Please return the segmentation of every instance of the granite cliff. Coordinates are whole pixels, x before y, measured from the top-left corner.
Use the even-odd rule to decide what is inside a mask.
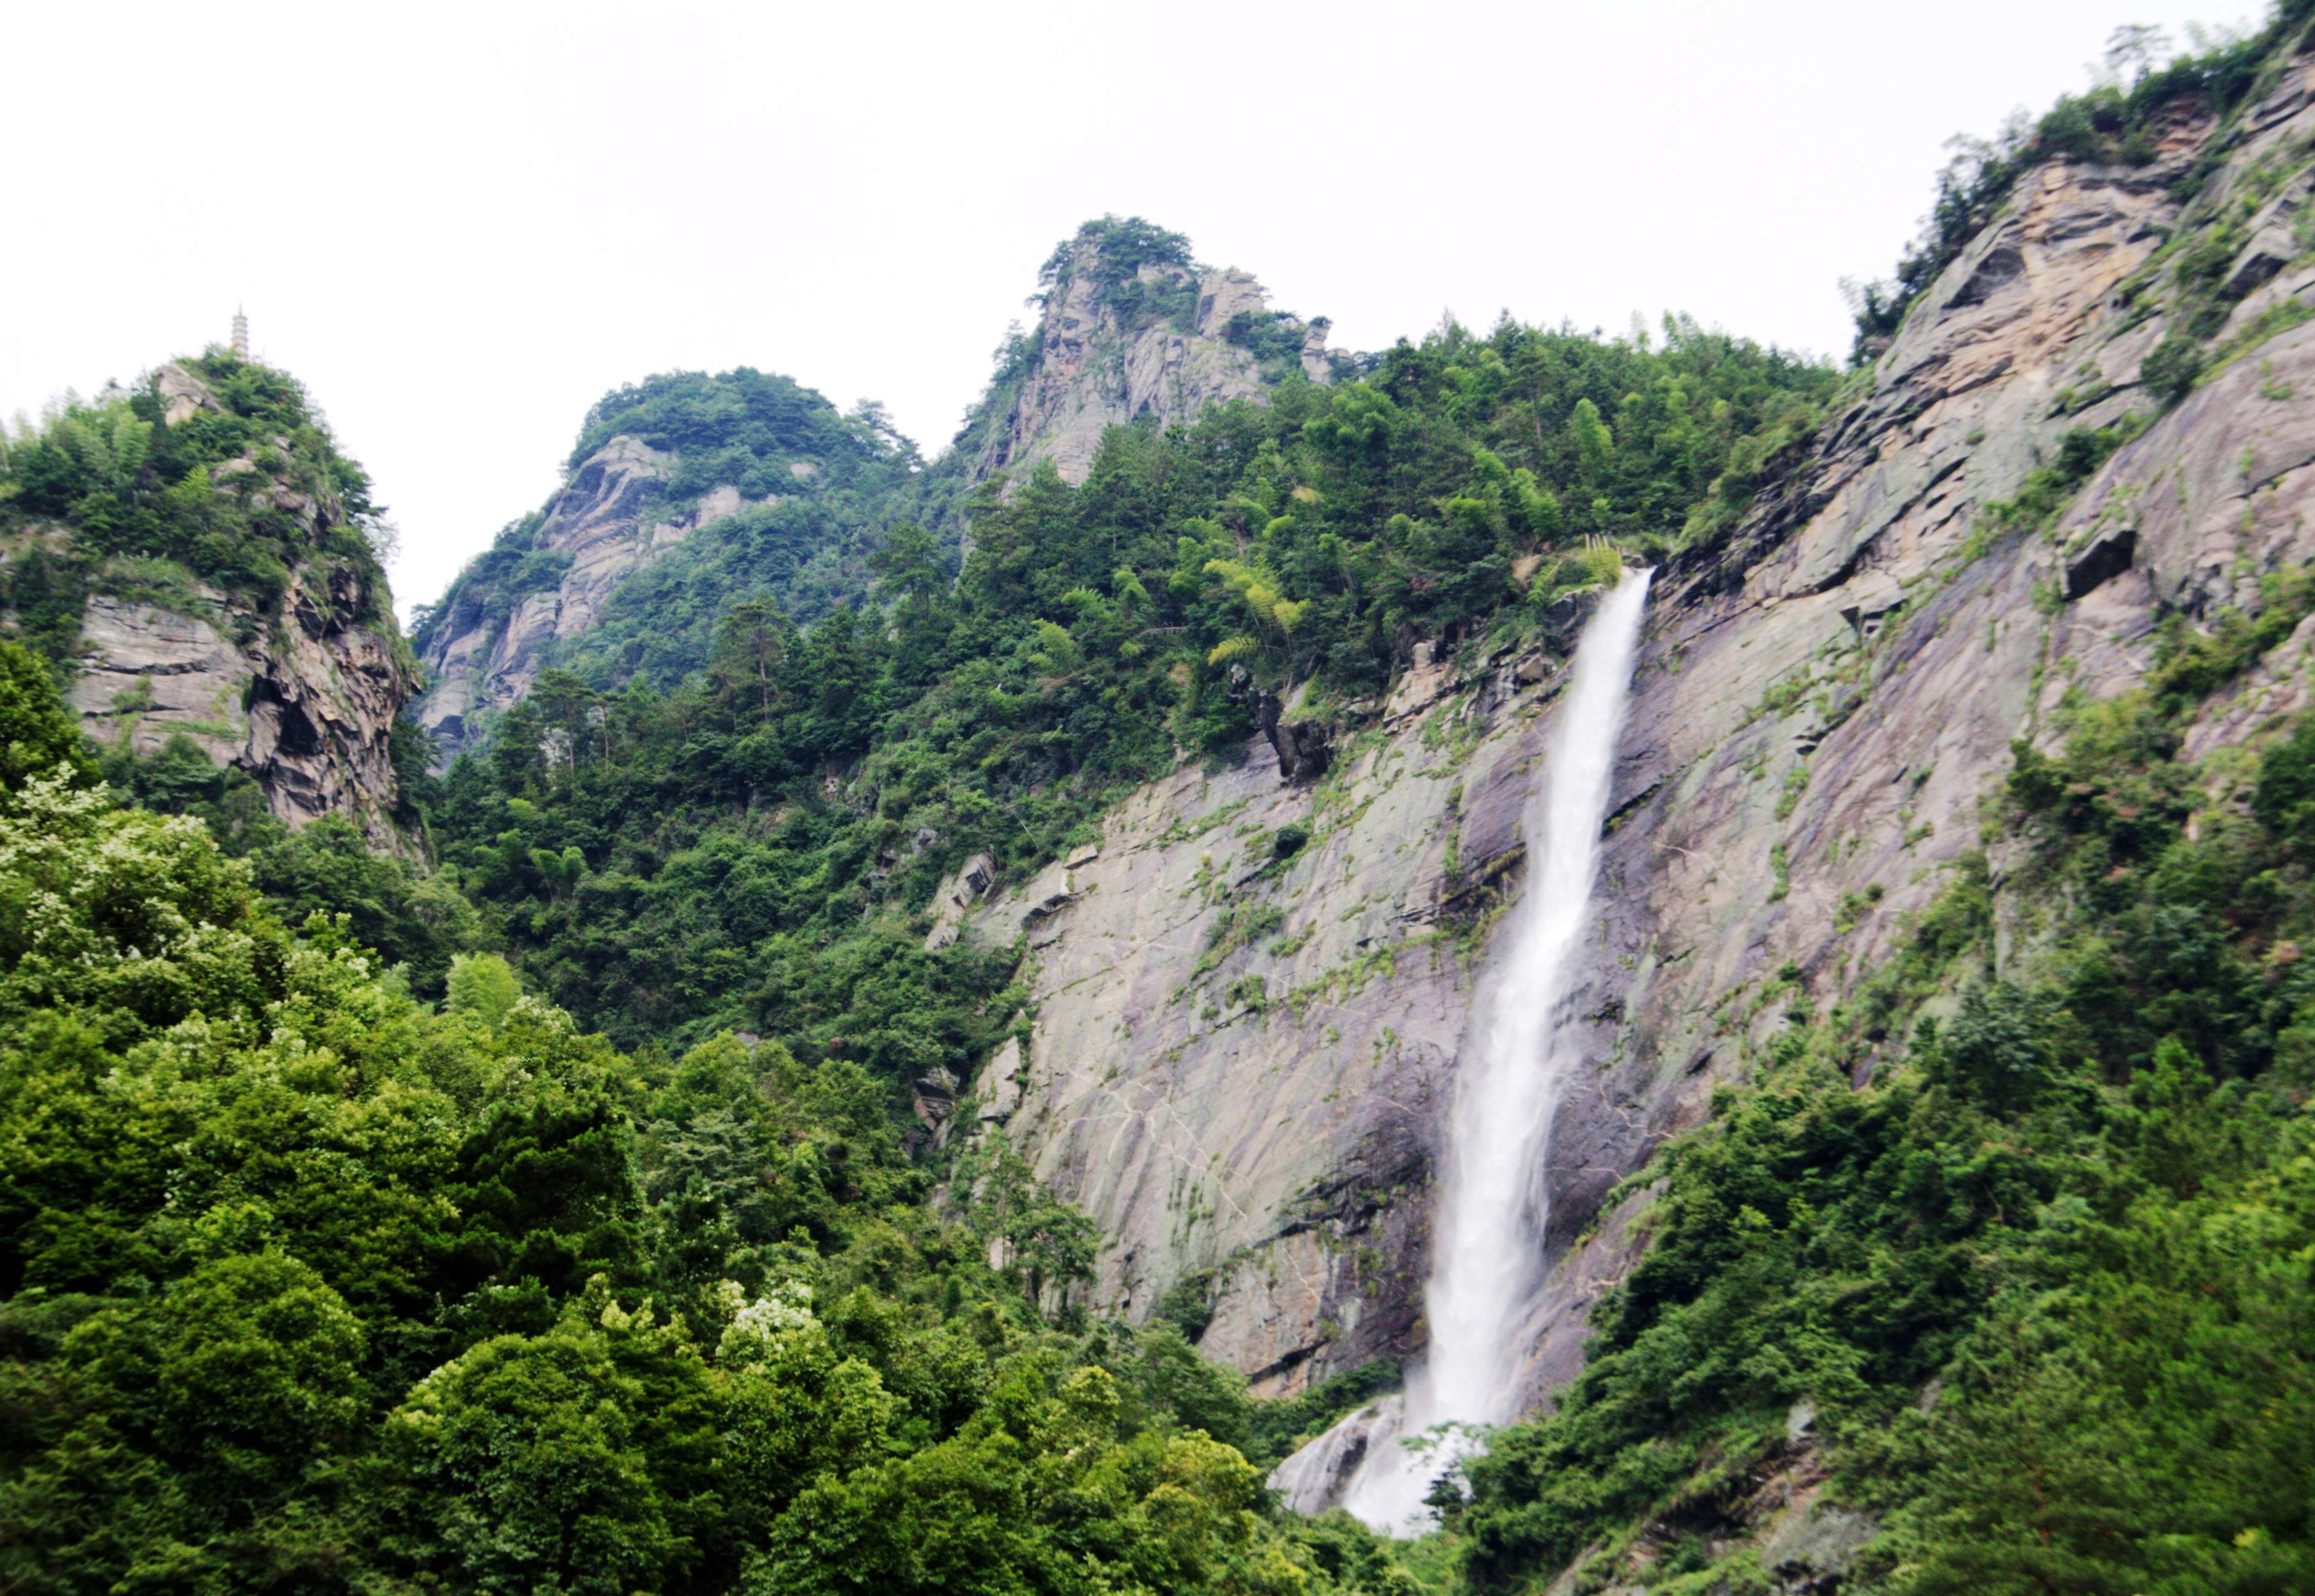
[[[1591,1074],[1557,1118],[1549,1160],[1556,1271],[1527,1374],[1539,1396],[1579,1368],[1586,1306],[1628,1265],[1642,1195],[1604,1212],[1601,1201],[1782,1023],[1778,991],[1827,1006],[1878,962],[1980,839],[1980,807],[2009,768],[2013,738],[2051,743],[2062,699],[2114,696],[2142,679],[2164,623],[2206,629],[2270,603],[2258,579],[2314,558],[2315,427],[2302,395],[2315,381],[2315,281],[2303,221],[2315,137],[2314,66],[2300,57],[2224,122],[2181,108],[2139,165],[2045,161],[1942,271],[1820,434],[1783,458],[1749,515],[1660,572],[1613,807],[1592,958],[1579,1006],[1592,1030]],[[1092,1299],[1134,1318],[1193,1306],[1206,1351],[1280,1395],[1370,1360],[1417,1352],[1431,1175],[1472,979],[1486,955],[1487,904],[1520,884],[1519,810],[1544,745],[1564,651],[1417,657],[1386,700],[1338,714],[1340,752],[1315,785],[1287,781],[1268,741],[1213,775],[1187,768],[1121,804],[1093,848],[1023,887],[967,900],[965,935],[1026,936],[1033,978],[1030,1043],[979,1086],[1014,1142],[1110,1237]],[[2257,740],[2303,701],[2309,624],[2196,721],[2188,751]],[[2176,337],[2200,350],[2192,391],[2175,402],[2146,386],[2147,358]]]
[[[632,436],[619,435],[589,455],[543,508],[523,552],[543,554],[560,570],[530,591],[463,582],[421,625],[418,634],[429,686],[416,711],[419,723],[437,738],[446,757],[472,740],[481,717],[521,697],[539,670],[550,644],[584,631],[620,580],[693,530],[730,519],[747,502],[732,483],[715,483],[693,504],[658,514],[674,464],[671,457]]]
[[[1038,324],[1014,345],[960,442],[971,450],[971,474],[975,482],[1048,461],[1073,485],[1084,482],[1106,428],[1148,421],[1162,427],[1179,424],[1215,403],[1261,398],[1289,368],[1321,383],[1332,377],[1324,318],[1307,322],[1272,309],[1259,283],[1243,270],[1203,268],[1190,258],[1185,241],[1139,221],[1112,219],[1087,224],[1055,252],[1042,271]]]

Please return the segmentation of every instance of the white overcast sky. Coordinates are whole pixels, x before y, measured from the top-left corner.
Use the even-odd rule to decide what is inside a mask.
[[[861,4],[146,4],[26,5],[4,25],[7,243],[0,251],[0,415],[102,386],[225,336],[235,304],[247,306],[258,352],[304,379],[401,528],[400,603],[430,601],[495,530],[550,492],[586,407],[606,389],[658,370],[752,366],[790,374],[842,405],[877,397],[931,456],[951,437],[1051,246],[1090,215],[1138,214],[1191,235],[1201,260],[1254,270],[1282,309],[1334,318],[1335,348],[1378,349],[1454,315],[1619,329],[1671,308],[1757,338],[1831,353],[1848,343],[1838,278],[1885,275],[1924,211],[1944,140],[2078,88],[2117,23],[2252,21],[2249,0],[2186,11],[2116,0],[1941,0],[1933,11],[1846,0],[1378,4],[1358,3]]]

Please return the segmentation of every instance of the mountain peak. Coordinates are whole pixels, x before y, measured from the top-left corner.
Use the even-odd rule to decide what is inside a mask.
[[[1039,317],[1034,328],[1016,334],[1001,354],[989,390],[958,440],[977,481],[1051,460],[1067,482],[1083,482],[1105,427],[1152,418],[1163,428],[1187,421],[1211,403],[1264,396],[1274,385],[1297,376],[1324,383],[1334,376],[1324,317],[1308,321],[1272,308],[1261,283],[1243,270],[1210,268],[1194,261],[1188,238],[1140,218],[1109,216],[1087,222],[1055,249],[1040,271]]]

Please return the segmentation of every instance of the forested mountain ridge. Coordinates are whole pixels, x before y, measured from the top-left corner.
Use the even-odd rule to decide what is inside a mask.
[[[715,616],[743,595],[770,596],[798,623],[810,623],[837,603],[865,601],[872,576],[865,562],[891,525],[915,515],[953,522],[956,472],[921,483],[916,451],[870,407],[845,417],[819,395],[784,377],[743,368],[718,376],[661,375],[607,395],[590,412],[569,461],[569,479],[540,510],[510,525],[417,619],[412,635],[430,679],[416,718],[448,754],[475,740],[491,714],[520,698],[550,657],[618,682],[637,675],[667,685],[704,665]]]
[[[1037,326],[1011,335],[952,447],[928,466],[871,403],[844,416],[817,393],[754,370],[659,376],[606,395],[587,417],[564,485],[539,511],[510,525],[413,627],[430,683],[416,716],[448,753],[467,744],[550,663],[612,687],[640,675],[664,687],[706,663],[714,618],[743,596],[772,599],[792,623],[808,625],[834,606],[868,603],[874,578],[868,558],[900,524],[925,527],[953,570],[974,490],[1050,459],[1068,482],[1082,481],[1107,425],[1183,423],[1213,403],[1263,396],[1289,371],[1324,381],[1335,368],[1323,353],[1324,328],[1270,311],[1250,275],[1197,266],[1185,240],[1143,220],[1087,222],[1041,269]]]
[[[1,902],[0,1155],[0,1582],[17,1589],[1030,1591],[2295,1592],[2315,1583],[2310,940],[2315,934],[2310,265],[2315,84],[2303,4],[2192,61],[2134,67],[1946,179],[1929,235],[1864,306],[1850,376],[1677,321],[1643,338],[1450,326],[1369,360],[1302,367],[1308,330],[1272,323],[1264,396],[1104,429],[1082,460],[1022,453],[961,504],[962,466],[1124,350],[1169,348],[1194,273],[1138,263],[1059,388],[1006,368],[947,465],[756,373],[657,380],[606,402],[573,456],[605,467],[568,508],[780,493],[798,458],[841,459],[821,520],[688,530],[525,663],[528,687],[439,780],[412,779],[440,868],[372,859],[328,826],[261,835],[179,748],[96,764],[29,657],[0,644]],[[1394,1552],[1334,1513],[1305,1524],[1263,1499],[1258,1469],[1304,1441],[1308,1510],[1374,1434],[1401,1361],[1421,1353],[1432,1180],[1475,977],[1526,871],[1521,822],[1583,614],[1628,561],[1658,567],[1574,1011],[1588,1040],[1546,1157],[1552,1284],[1528,1329],[1534,1411],[1439,1494],[1443,1530]],[[562,594],[518,539],[467,597]],[[1063,247],[1047,312],[1065,315],[1083,255]]]

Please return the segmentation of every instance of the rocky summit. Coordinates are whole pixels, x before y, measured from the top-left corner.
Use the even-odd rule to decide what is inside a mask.
[[[1856,347],[1841,368],[1675,317],[1618,338],[1503,323],[1353,354],[1147,219],[1102,217],[1060,244],[961,432],[928,457],[883,415],[749,368],[648,377],[593,406],[546,503],[505,526],[401,639],[368,481],[288,374],[218,348],[57,411],[0,458],[0,1585],[421,1591],[2279,1592],[2315,1588],[2315,45],[2300,4],[2193,57],[2139,61],[1952,166],[1894,277],[1858,290]],[[1494,1388],[1470,1395],[1474,1323]]]
[[[50,488],[48,510],[13,515],[7,546],[10,608],[18,629],[44,642],[68,680],[67,699],[94,742],[147,757],[179,737],[218,764],[253,777],[271,813],[295,827],[328,815],[351,818],[381,847],[412,847],[391,744],[396,722],[421,679],[392,616],[385,579],[369,539],[367,479],[337,455],[291,384],[226,355],[161,366],[134,395],[111,395],[98,413],[65,419],[58,432],[63,463],[92,481],[93,492],[75,501]],[[16,501],[41,500],[37,451]],[[148,543],[139,524],[165,518],[178,524]],[[176,543],[175,557],[149,551]]]

